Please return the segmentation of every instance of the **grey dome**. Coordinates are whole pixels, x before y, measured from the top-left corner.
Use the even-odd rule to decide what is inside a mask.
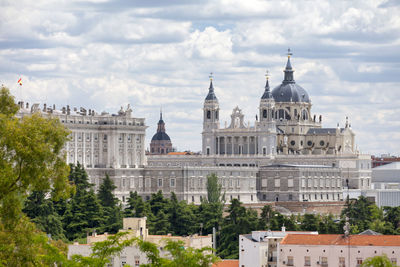
[[[310,101],[308,94],[303,88],[295,83],[282,83],[282,84],[278,86],[273,89],[272,94],[273,97],[276,102],[305,102],[309,103]]]
[[[170,137],[164,132],[158,132],[152,137],[152,141],[159,141],[166,140],[170,141]]]
[[[294,72],[291,65],[290,58],[290,54],[284,71],[284,79],[282,82],[282,84],[274,88],[272,92],[272,95],[276,103],[277,102],[304,102],[311,103],[307,92],[300,86],[296,84],[294,79],[293,72]]]

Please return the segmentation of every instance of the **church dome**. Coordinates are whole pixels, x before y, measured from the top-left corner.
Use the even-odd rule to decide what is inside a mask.
[[[152,137],[152,141],[162,141],[166,140],[170,141],[170,137],[164,132],[158,132]]]
[[[293,75],[294,70],[292,68],[290,60],[290,56],[291,54],[289,49],[287,65],[284,71],[284,79],[282,82],[282,84],[274,88],[272,92],[272,95],[276,103],[277,102],[305,102],[310,103],[310,99],[305,89],[295,83]]]
[[[284,81],[282,84],[278,86],[273,89],[272,94],[273,97],[276,102],[305,102],[309,103],[310,101],[308,94],[302,87],[294,83],[286,83],[285,85]]]

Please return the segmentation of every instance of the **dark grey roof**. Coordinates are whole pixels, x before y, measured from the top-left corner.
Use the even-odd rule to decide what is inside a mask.
[[[265,87],[265,90],[261,98],[262,99],[268,99],[272,98],[272,94],[271,93],[269,84],[269,80],[267,79]]]
[[[283,82],[282,84],[278,86],[273,89],[272,94],[273,97],[276,102],[305,102],[309,103],[310,101],[308,94],[302,87],[294,83],[285,83]]]
[[[310,101],[308,94],[302,87],[296,84],[293,75],[293,70],[290,61],[290,57],[288,57],[287,65],[284,71],[284,79],[282,82],[282,84],[274,88],[272,92],[273,97],[276,102],[305,102],[309,103]]]
[[[156,141],[169,140],[170,142],[170,137],[164,132],[157,132],[152,138],[152,142],[154,139],[154,141],[158,140]]]
[[[214,92],[214,90],[212,80],[210,82],[209,92],[208,95],[207,95],[205,100],[217,100],[217,98]]]
[[[335,134],[337,128],[310,128],[307,133],[308,134]],[[345,128],[340,128],[340,132],[342,132],[344,129]]]

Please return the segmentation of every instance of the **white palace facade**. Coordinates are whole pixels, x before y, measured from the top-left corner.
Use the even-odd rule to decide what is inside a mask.
[[[136,191],[143,197],[147,199],[154,193],[161,189],[167,197],[173,191],[178,197],[191,203],[198,203],[207,196],[206,185],[207,175],[217,173],[228,201],[236,197],[245,203],[254,203],[268,201],[339,201],[343,199],[343,190],[347,186],[351,189],[369,189],[371,184],[371,159],[369,155],[361,155],[355,148],[355,135],[347,119],[343,128],[322,128],[322,116],[317,117],[311,113],[311,101],[306,91],[295,82],[289,54],[282,84],[270,90],[268,77],[260,101],[257,118],[254,125],[246,124],[240,107],[233,108],[230,125],[221,129],[219,119],[219,103],[214,91],[212,78],[204,103],[203,114],[202,150],[201,155],[145,155],[145,118],[135,118],[130,107],[120,109],[117,114],[100,113],[82,108],[71,110],[69,105],[58,110],[53,106],[34,104],[30,107],[28,103],[20,102],[19,117],[39,112],[45,116],[56,117],[71,131],[70,138],[65,147],[67,163],[81,163],[87,171],[92,183],[98,188],[106,173],[113,179],[116,186],[115,194],[122,202],[126,201],[130,191]]]

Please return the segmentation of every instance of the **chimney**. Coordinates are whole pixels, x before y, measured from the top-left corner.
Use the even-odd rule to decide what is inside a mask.
[[[283,224],[281,231],[284,232],[286,231],[286,229],[284,225]]]
[[[43,105],[43,112],[46,112],[47,110],[47,106],[45,102]]]

